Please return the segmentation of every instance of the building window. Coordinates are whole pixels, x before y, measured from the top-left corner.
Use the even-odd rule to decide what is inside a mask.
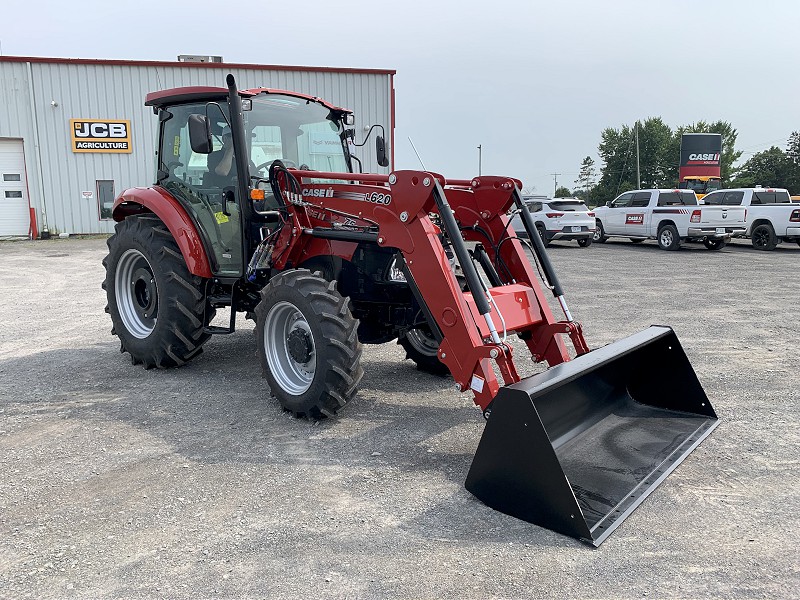
[[[3,181],[7,182],[14,181],[21,181],[21,175],[19,174],[5,174],[4,172],[3,177]]]
[[[22,191],[5,191],[5,198],[10,199],[23,198],[23,195]]]
[[[98,207],[100,220],[112,220],[112,211],[114,200],[114,180],[97,180],[96,183]]]

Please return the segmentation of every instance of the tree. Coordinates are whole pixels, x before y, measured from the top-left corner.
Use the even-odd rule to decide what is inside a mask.
[[[555,193],[554,197],[557,198],[561,198],[570,197],[572,196],[572,192],[567,188],[563,186],[559,186],[555,191]]]
[[[598,152],[603,163],[600,180],[592,192],[593,197],[602,201],[613,198],[620,193],[637,187],[636,152],[636,134],[638,129],[639,153],[639,164],[641,187],[645,188],[664,187],[666,182],[672,180],[677,169],[678,157],[674,150],[674,136],[672,131],[660,117],[652,117],[634,126],[623,125],[620,129],[606,128],[602,133]]]
[[[786,154],[789,159],[799,167],[800,167],[800,131],[796,131],[791,133],[788,140]]]
[[[585,201],[589,201],[591,189],[595,186],[596,178],[596,173],[594,160],[589,155],[583,159],[581,164],[578,179],[575,180],[575,187],[573,191],[575,195]]]
[[[769,149],[755,154],[738,169],[735,177],[729,187],[752,187],[759,185],[772,187],[787,188],[791,190],[797,189],[797,185],[800,181],[797,176],[800,169],[787,154],[777,147],[773,146]]]

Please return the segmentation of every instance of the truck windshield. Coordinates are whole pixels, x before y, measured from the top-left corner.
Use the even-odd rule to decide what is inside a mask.
[[[350,172],[341,134],[344,129],[336,114],[321,104],[301,98],[278,94],[262,94],[252,98],[252,110],[243,112],[245,129],[249,151],[251,176],[266,177],[269,167],[274,160],[280,160],[289,168],[335,172]]]

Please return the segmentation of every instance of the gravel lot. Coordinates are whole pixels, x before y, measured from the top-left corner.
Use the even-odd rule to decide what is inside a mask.
[[[288,416],[271,400],[259,371],[251,322],[233,335],[215,337],[196,361],[173,371],[145,371],[118,352],[102,290],[104,239],[0,243],[0,586],[2,598],[410,598],[631,598],[654,597],[735,598],[800,596],[796,538],[800,490],[798,451],[800,246],[784,244],[772,253],[754,252],[744,240],[715,253],[693,244],[673,254],[658,250],[654,243],[611,242],[581,250],[575,243],[553,244],[550,254],[562,278],[573,313],[583,323],[588,343],[595,348],[655,324],[673,325],[723,423],[598,549],[490,510],[462,487],[484,423],[469,394],[456,394],[449,381],[417,372],[395,344],[367,347],[364,355],[366,374],[358,398],[334,420],[315,424]]]

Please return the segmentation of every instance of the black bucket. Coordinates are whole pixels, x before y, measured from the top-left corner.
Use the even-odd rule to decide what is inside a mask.
[[[716,415],[671,327],[653,327],[499,390],[464,486],[488,506],[529,522],[569,535],[598,546],[719,423]]]

